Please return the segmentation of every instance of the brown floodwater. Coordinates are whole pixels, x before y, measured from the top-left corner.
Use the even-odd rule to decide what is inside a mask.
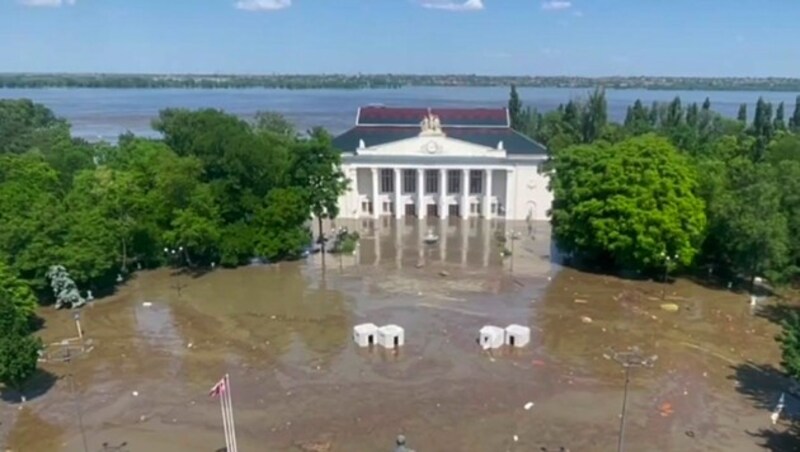
[[[501,222],[446,222],[347,222],[361,233],[360,247],[353,256],[314,256],[299,262],[216,270],[200,275],[176,274],[168,269],[138,273],[112,296],[95,302],[81,311],[81,325],[93,349],[68,361],[42,364],[51,377],[38,376],[25,405],[0,401],[0,442],[13,451],[84,451],[84,437],[89,451],[216,451],[224,447],[220,408],[207,392],[226,372],[231,376],[238,444],[242,451],[390,451],[396,434],[404,433],[417,451],[535,451],[563,446],[573,451],[614,451],[617,447],[624,382],[624,369],[611,358],[614,352],[637,346],[645,357],[657,356],[653,366],[631,369],[625,430],[626,451],[758,451],[766,434],[783,432],[785,425],[771,426],[768,409],[781,391],[775,369],[779,360],[775,324],[750,309],[747,295],[706,288],[682,279],[668,285],[576,272],[553,263],[548,224],[512,225],[521,238],[506,242],[513,256],[502,258],[496,233],[512,229]],[[402,325],[406,333],[406,345],[399,351],[357,349],[351,338],[353,325],[365,322]],[[487,323],[504,327],[512,322],[531,326],[531,343],[523,349],[484,352],[475,343],[478,330]],[[54,343],[76,335],[73,312],[44,309],[44,342]],[[423,243],[429,227],[441,238],[435,245]],[[678,313],[660,309],[664,301],[679,305]]]

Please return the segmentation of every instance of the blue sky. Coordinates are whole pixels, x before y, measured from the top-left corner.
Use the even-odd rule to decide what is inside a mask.
[[[137,72],[224,73],[459,73],[527,75],[588,75],[800,76],[800,47],[796,28],[800,14],[800,0],[311,0],[0,0],[0,72]]]

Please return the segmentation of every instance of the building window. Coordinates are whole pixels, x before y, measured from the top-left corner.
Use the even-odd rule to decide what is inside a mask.
[[[481,194],[483,190],[482,189],[483,175],[481,170],[470,170],[470,194]]]
[[[479,212],[479,204],[477,203],[471,203],[470,206],[470,212],[473,214],[478,214]]]
[[[381,193],[389,193],[393,192],[394,188],[394,170],[390,169],[381,169]]]
[[[372,213],[370,210],[370,203],[366,201],[362,202],[362,212],[367,213]]]
[[[403,171],[403,193],[412,193],[416,192],[417,176],[417,171],[412,169],[407,169]]]
[[[461,191],[461,175],[463,173],[459,170],[448,170],[447,181],[447,190],[448,194],[459,194]]]
[[[438,193],[439,189],[439,170],[426,170],[425,173],[425,194],[433,194]]]

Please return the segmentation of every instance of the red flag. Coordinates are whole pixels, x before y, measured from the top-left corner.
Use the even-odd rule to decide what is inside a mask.
[[[217,397],[224,393],[226,389],[226,387],[225,378],[223,378],[213,386],[209,392],[209,396],[213,397]]]

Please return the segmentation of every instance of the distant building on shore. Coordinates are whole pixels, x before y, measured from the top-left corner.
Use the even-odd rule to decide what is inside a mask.
[[[381,216],[403,217],[408,216],[446,218],[450,216],[496,218],[515,220],[547,220],[553,197],[548,188],[548,177],[538,171],[548,157],[544,146],[511,129],[508,111],[504,108],[453,109],[395,108],[380,106],[367,106],[359,109],[354,127],[334,139],[334,146],[342,151],[342,168],[351,182],[349,189],[339,200],[340,218],[377,218]]]

